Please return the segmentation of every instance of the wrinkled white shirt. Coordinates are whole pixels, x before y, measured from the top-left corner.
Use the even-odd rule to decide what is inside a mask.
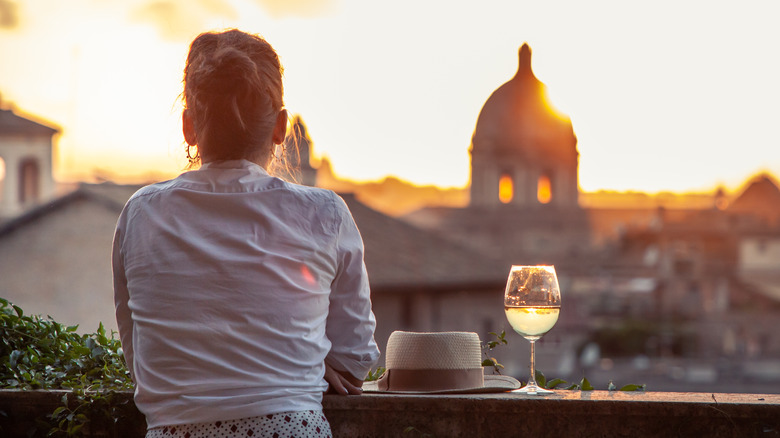
[[[268,175],[262,167],[245,160],[206,163],[199,170],[187,172],[174,179],[142,188],[129,199],[118,221],[113,245],[113,263],[116,315],[124,354],[136,386],[135,401],[150,427],[251,417],[287,411],[320,410],[322,394],[326,389],[323,361],[362,379],[380,355],[373,337],[375,321],[371,308],[361,237],[344,201],[332,191],[292,184]]]

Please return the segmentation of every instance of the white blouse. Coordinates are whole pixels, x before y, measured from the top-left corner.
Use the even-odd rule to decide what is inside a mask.
[[[174,179],[142,188],[129,199],[118,221],[113,245],[113,265],[116,315],[124,354],[136,386],[135,401],[150,427],[251,417],[287,411],[320,410],[323,391],[328,387],[324,377],[324,360],[334,368],[363,379],[380,354],[373,337],[375,326],[360,234],[344,201],[330,190],[297,185],[269,176],[263,168],[246,160],[207,163],[198,170],[187,172]]]

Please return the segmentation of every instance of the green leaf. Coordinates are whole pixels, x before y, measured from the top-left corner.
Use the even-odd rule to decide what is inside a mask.
[[[98,347],[93,348],[91,351],[91,356],[94,360],[95,359],[102,357],[105,352],[103,348],[98,346]]]
[[[564,380],[559,378],[556,378],[552,380],[547,382],[546,388],[549,389],[554,389],[559,385],[568,383]]]
[[[377,380],[385,373],[386,369],[386,368],[382,367],[378,367],[374,372],[369,371],[368,375],[365,380],[366,381],[373,381]]]
[[[543,388],[546,387],[546,379],[543,373],[539,370],[535,370],[535,379],[537,383],[537,385]]]
[[[497,343],[505,344],[509,344],[508,343],[505,338],[506,332],[502,330],[500,334],[499,334],[495,332],[491,332],[488,334],[495,336],[497,339]]]
[[[617,388],[611,380],[610,379],[608,386],[608,391],[613,391],[617,389]]]
[[[10,367],[15,368],[17,365],[18,360],[23,354],[23,352],[19,350],[13,350],[9,356],[9,358],[8,362]]]
[[[495,365],[494,361],[491,359],[484,359],[482,362],[482,366],[485,367],[491,367]]]
[[[580,388],[580,387],[577,383],[570,385],[571,386],[564,388],[567,390],[579,390]]]
[[[594,388],[590,383],[587,378],[583,377],[579,385],[582,391],[590,391],[594,390]]]
[[[644,391],[647,385],[643,385],[629,384],[620,388],[620,391]]]

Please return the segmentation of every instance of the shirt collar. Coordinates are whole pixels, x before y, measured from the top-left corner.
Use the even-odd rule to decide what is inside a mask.
[[[246,159],[240,159],[236,160],[225,160],[208,162],[201,165],[200,170],[213,169],[245,169],[265,175],[269,175],[265,169],[259,165]]]

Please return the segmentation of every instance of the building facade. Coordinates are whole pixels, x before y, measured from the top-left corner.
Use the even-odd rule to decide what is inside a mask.
[[[53,138],[60,130],[15,114],[12,110],[0,109],[0,176],[0,183],[3,187],[0,191],[0,222],[21,213],[31,207],[52,198],[55,193],[52,162]]]

